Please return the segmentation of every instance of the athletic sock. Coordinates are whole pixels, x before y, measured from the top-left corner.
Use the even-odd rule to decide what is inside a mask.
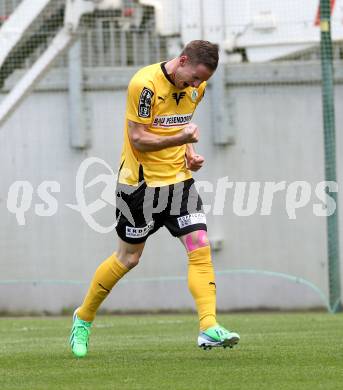
[[[210,246],[204,246],[188,253],[189,262],[188,275],[188,283],[189,289],[195,301],[198,313],[200,325],[200,330],[205,330],[208,328],[217,324],[216,319],[216,289],[214,272],[211,257]]]
[[[114,252],[110,257],[105,260],[96,270],[85,298],[81,306],[77,311],[77,316],[82,320],[89,322],[94,320],[97,310],[103,301],[108,295],[113,287],[129,270],[129,269],[118,260]]]

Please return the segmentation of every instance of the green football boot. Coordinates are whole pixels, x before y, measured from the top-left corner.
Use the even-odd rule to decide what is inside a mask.
[[[78,318],[76,313],[76,309],[73,316],[73,324],[69,341],[73,353],[76,357],[80,358],[86,356],[88,349],[90,330],[92,322],[87,322],[82,320]]]
[[[234,345],[238,344],[240,337],[237,333],[229,331],[219,325],[216,325],[209,328],[204,331],[201,331],[198,337],[198,346],[204,349],[210,349],[213,347],[222,347],[227,348],[225,347],[233,348]]]

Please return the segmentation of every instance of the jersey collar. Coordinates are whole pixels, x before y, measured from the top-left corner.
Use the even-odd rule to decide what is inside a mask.
[[[166,62],[162,62],[161,65],[161,69],[163,73],[166,78],[171,84],[175,86],[175,85],[170,76],[167,72],[166,68],[165,67]]]

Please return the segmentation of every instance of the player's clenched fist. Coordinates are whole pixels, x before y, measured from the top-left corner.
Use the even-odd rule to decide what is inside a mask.
[[[198,142],[199,138],[199,131],[197,125],[193,123],[191,123],[188,125],[182,130],[184,143],[194,143]]]
[[[192,171],[198,171],[203,165],[204,161],[204,157],[200,155],[196,154],[192,154],[194,155],[186,155],[187,168],[191,170]]]

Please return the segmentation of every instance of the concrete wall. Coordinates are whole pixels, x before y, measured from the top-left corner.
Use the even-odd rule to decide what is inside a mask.
[[[217,101],[216,91],[210,86],[194,120],[201,127],[201,139],[196,151],[205,155],[208,164],[195,176],[199,180],[206,180],[216,189],[218,179],[225,177],[234,182],[251,181],[286,181],[287,188],[293,181],[306,181],[311,184],[313,193],[307,206],[296,211],[296,219],[289,219],[285,206],[286,190],[275,194],[271,216],[260,216],[261,196],[256,213],[250,216],[237,216],[233,210],[235,187],[227,190],[223,215],[213,215],[214,194],[201,190],[204,202],[212,207],[208,215],[209,236],[217,245],[222,244],[222,249],[212,253],[217,272],[218,309],[276,308],[290,309],[326,306],[319,292],[328,295],[328,274],[325,218],[314,216],[312,208],[314,203],[320,203],[314,194],[315,185],[324,179],[324,168],[320,73],[318,64],[265,64],[261,66],[236,65],[227,69],[227,102]],[[0,310],[58,312],[63,309],[79,305],[96,266],[116,248],[116,231],[100,234],[90,228],[79,212],[68,208],[65,204],[75,204],[75,177],[80,164],[88,157],[95,156],[104,160],[116,170],[121,148],[127,83],[134,70],[86,71],[86,98],[90,108],[91,147],[85,150],[72,149],[69,145],[68,112],[68,94],[66,88],[66,75],[60,70],[52,71],[33,94],[26,100],[0,131]],[[177,239],[172,238],[164,228],[148,240],[141,262],[114,290],[102,307],[111,310],[140,309],[175,309],[194,308],[186,283],[187,263],[184,251]],[[30,182],[34,189],[32,203],[25,215],[26,225],[19,226],[14,214],[7,210],[8,190],[18,179]],[[217,146],[213,144],[213,125],[211,112],[218,104],[225,104],[236,139],[235,145]],[[35,205],[43,202],[37,194],[37,187],[45,180],[60,182],[60,191],[54,194],[59,208],[53,216],[37,216]],[[342,183],[343,144],[342,133],[343,113],[341,109],[343,97],[342,75],[337,71],[336,100],[337,151],[339,183]],[[113,224],[114,207],[110,204],[93,216],[99,224],[108,225]],[[98,199],[104,185],[100,184],[86,191],[88,203]],[[101,165],[92,167],[87,176],[87,182],[100,173],[109,174]],[[343,215],[341,207],[340,214],[341,227]]]

